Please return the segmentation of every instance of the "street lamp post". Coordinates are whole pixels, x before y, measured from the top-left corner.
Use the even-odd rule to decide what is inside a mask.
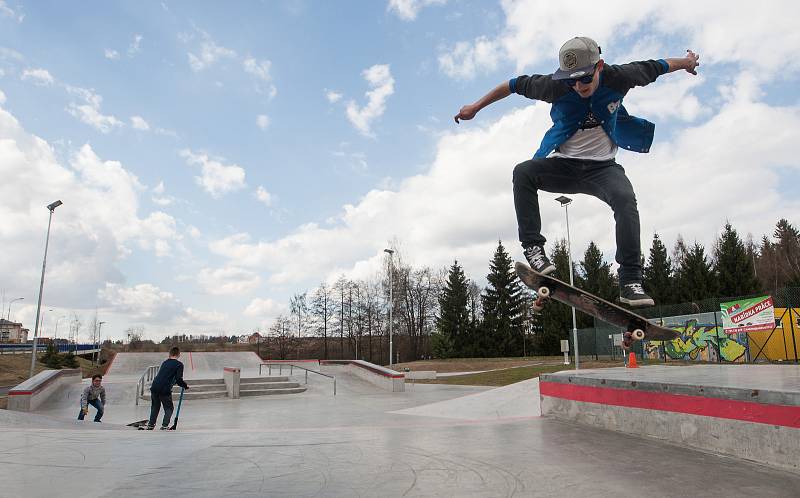
[[[57,336],[58,326],[59,322],[61,319],[66,317],[66,315],[62,315],[58,317],[55,325],[53,338],[53,342],[55,345],[57,353],[58,351]]]
[[[99,351],[101,342],[100,341],[102,326],[102,325],[106,323],[105,321],[100,321],[98,325],[98,328],[96,340],[95,364],[96,365],[98,364],[99,358]]]
[[[37,308],[32,350],[30,373],[31,378],[34,374],[38,334],[43,288],[45,275],[46,261],[49,242],[49,237],[53,213],[56,208],[63,204],[61,200],[57,200],[46,207],[50,210],[46,239],[45,251],[44,253],[40,285]]]
[[[18,298],[12,299],[9,303],[7,316],[7,320],[10,321],[10,319],[11,313],[10,315],[11,308],[11,304],[15,302],[15,301],[24,300],[24,297],[20,297]],[[2,311],[3,310],[0,310],[0,314]],[[0,317],[1,319],[1,315]]]
[[[572,199],[562,195],[554,200],[558,201],[565,210],[567,234],[568,249],[569,269],[570,285],[574,286],[572,257],[571,252],[571,243],[569,227],[568,206],[572,201]],[[576,313],[574,305],[572,308],[573,339],[575,362],[575,370],[579,369],[579,358],[578,341],[576,323]]]
[[[393,355],[393,323],[392,319],[393,301],[393,283],[392,276],[393,270],[392,266],[394,250],[388,249],[384,249],[385,252],[389,254],[389,328],[389,366],[391,367],[393,360],[392,353]]]

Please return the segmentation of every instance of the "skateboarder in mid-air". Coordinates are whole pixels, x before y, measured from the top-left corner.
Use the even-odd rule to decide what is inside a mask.
[[[614,161],[618,148],[644,153],[649,151],[654,136],[654,125],[646,120],[629,115],[622,105],[623,98],[631,88],[650,84],[663,74],[681,70],[696,74],[699,56],[688,49],[685,57],[643,61],[620,65],[606,65],[596,42],[586,37],[576,37],[566,42],[559,51],[559,70],[547,75],[523,75],[502,83],[476,102],[463,106],[454,120],[471,120],[481,109],[513,93],[552,104],[551,113],[553,125],[546,133],[533,158],[516,165],[513,174],[513,192],[519,235],[525,257],[533,270],[547,275],[556,269],[545,254],[537,190],[569,194],[582,193],[594,196],[609,204],[613,211],[616,224],[616,260],[619,265],[620,302],[633,306],[646,306],[655,304],[643,289],[642,280],[639,213],[633,188],[622,167]]]
[[[164,408],[164,414],[161,429],[164,430],[168,429],[170,419],[173,412],[172,387],[176,384],[188,391],[189,387],[183,379],[183,363],[179,361],[180,351],[178,347],[171,347],[169,354],[169,358],[162,363],[156,376],[153,381],[150,389],[151,393],[151,411],[149,420],[147,426],[147,430],[153,430],[162,404]]]

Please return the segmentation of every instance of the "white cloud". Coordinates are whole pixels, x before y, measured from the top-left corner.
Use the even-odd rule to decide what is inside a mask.
[[[263,115],[258,115],[256,119],[256,123],[259,128],[263,130],[267,129],[270,123],[270,121],[269,116],[261,114]]]
[[[445,4],[447,0],[390,0],[387,6],[387,10],[393,13],[403,20],[408,21],[415,20],[420,10],[424,7],[432,5],[441,5]]]
[[[66,86],[67,91],[83,100],[85,104],[79,104],[74,102],[70,103],[66,110],[75,117],[99,131],[103,133],[108,133],[115,128],[124,126],[124,123],[112,115],[103,115],[100,109],[103,100],[101,96],[96,94],[92,90],[76,87]]]
[[[200,238],[202,234],[200,230],[196,227],[190,224],[187,228],[187,232],[192,238],[196,239]]]
[[[257,91],[262,92],[266,91],[270,100],[274,98],[277,94],[277,89],[274,84],[269,84],[265,90],[261,85],[268,83],[272,80],[270,73],[271,61],[267,60],[260,61],[252,57],[246,57],[243,61],[243,68],[245,72],[255,77],[259,83],[257,87]]]
[[[131,120],[131,125],[134,129],[144,131],[150,131],[150,126],[146,120],[140,116],[133,116],[129,119]]]
[[[272,195],[262,186],[258,186],[256,193],[256,198],[265,205],[269,207],[272,203]]]
[[[7,17],[14,19],[18,23],[22,23],[24,19],[25,15],[21,12],[21,8],[22,7],[18,6],[16,11],[8,6],[5,0],[0,0],[0,16]]]
[[[264,299],[260,298],[254,298],[248,305],[244,311],[244,315],[257,318],[264,320],[274,318],[283,313],[287,312],[288,308],[285,303],[280,303],[268,298]]]
[[[5,93],[1,90],[0,91],[0,105],[4,104],[6,101],[6,97]]]
[[[0,265],[0,281],[8,283],[11,290],[26,296],[29,290],[24,283],[35,279],[41,268],[41,253],[30,248],[40,247],[49,214],[44,206],[59,198],[65,203],[55,211],[48,255],[48,300],[55,305],[78,308],[93,307],[98,291],[108,283],[119,283],[123,278],[118,264],[135,251],[150,251],[161,256],[167,256],[173,243],[180,240],[175,220],[165,213],[157,211],[141,214],[139,204],[144,188],[136,177],[119,162],[101,159],[89,145],[84,145],[70,155],[67,165],[60,164],[53,147],[41,138],[27,132],[10,112],[0,108],[0,177],[7,179],[0,183],[0,220],[0,244],[3,248],[4,265]]]
[[[438,59],[440,68],[444,73],[452,78],[470,79],[480,72],[486,73],[495,70],[498,65],[498,60],[501,56],[500,45],[495,41],[482,36],[471,42],[458,42],[449,52],[441,53]]]
[[[164,182],[160,181],[158,185],[151,190],[154,195],[151,196],[151,201],[157,205],[164,207],[174,204],[177,200],[173,197],[165,194],[165,189]]]
[[[212,159],[205,153],[196,154],[187,148],[179,152],[189,165],[197,165],[201,166],[202,175],[195,178],[196,182],[207,192],[215,198],[218,198],[225,194],[242,189],[246,186],[245,181],[245,170],[236,164],[225,165],[220,160]]]
[[[23,71],[21,76],[22,80],[29,81],[38,86],[49,86],[53,84],[55,80],[49,72],[45,69],[38,68],[36,69],[26,69]]]
[[[340,101],[342,99],[343,95],[340,93],[330,90],[325,89],[325,96],[329,103],[336,103]]]
[[[366,93],[367,103],[361,108],[355,101],[350,101],[347,105],[346,114],[351,123],[363,134],[368,136],[372,136],[371,126],[373,121],[383,115],[387,98],[394,93],[394,80],[391,74],[389,65],[382,65],[378,64],[371,67],[363,71],[362,75],[372,89]]]
[[[203,39],[200,46],[200,51],[198,56],[191,52],[188,53],[189,62],[193,71],[198,72],[207,68],[222,59],[229,58],[235,58],[237,54],[235,51],[216,44],[209,34],[201,31],[201,35]]]
[[[139,34],[135,34],[131,43],[128,48],[128,57],[132,57],[141,52],[141,43],[143,36]]]
[[[172,321],[182,314],[181,303],[172,293],[160,289],[156,286],[151,284],[140,284],[130,287],[112,283],[106,283],[105,287],[98,290],[98,295],[101,305],[109,311],[119,314],[123,314],[133,320],[160,323]]]
[[[730,8],[724,0],[714,0],[699,3],[691,0],[656,0],[638,4],[636,9],[631,9],[625,0],[611,0],[601,3],[574,4],[541,0],[502,0],[501,4],[505,15],[505,26],[495,38],[480,37],[471,42],[458,42],[442,51],[439,58],[441,70],[452,77],[470,77],[466,68],[474,67],[475,71],[490,71],[497,67],[497,62],[510,61],[518,72],[546,63],[555,69],[557,52],[563,42],[577,35],[591,36],[600,44],[607,62],[620,62],[614,48],[634,37],[648,38],[680,35],[681,44],[699,51],[702,64],[735,63],[764,73],[763,78],[769,78],[779,70],[797,72],[800,68],[800,59],[794,56],[800,43],[800,33],[795,28],[795,19],[800,18],[800,3],[788,0],[766,2],[757,9],[751,9],[744,19],[740,10]],[[683,54],[651,53],[646,58],[677,57]],[[495,61],[475,56],[483,50],[494,55]],[[767,52],[762,47],[771,47]]]
[[[259,61],[252,57],[246,57],[243,62],[243,67],[246,73],[250,74],[263,81],[267,82],[271,80],[270,72],[271,62],[272,61],[266,60]]]
[[[104,57],[110,60],[117,60],[121,57],[118,51],[111,49],[104,49]]]
[[[226,267],[217,269],[203,268],[199,273],[197,279],[199,285],[207,292],[214,295],[238,295],[245,294],[252,291],[260,285],[261,280],[259,276],[251,271],[235,267]]]
[[[218,331],[229,331],[231,323],[227,314],[215,311],[202,311],[190,307],[184,310],[184,316],[176,323],[183,325],[206,326],[214,326],[218,328]]]

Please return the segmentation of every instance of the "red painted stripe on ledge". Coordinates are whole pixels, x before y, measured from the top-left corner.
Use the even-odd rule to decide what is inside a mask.
[[[540,382],[540,395],[583,402],[673,412],[737,420],[796,428],[800,428],[800,406],[772,405],[744,401],[666,393],[614,388],[589,386],[552,382]]]
[[[9,391],[8,394],[8,396],[27,395],[32,395],[33,393],[33,391]]]

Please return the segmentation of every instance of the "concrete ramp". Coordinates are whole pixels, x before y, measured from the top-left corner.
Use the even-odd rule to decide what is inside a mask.
[[[493,420],[509,418],[540,416],[540,404],[539,379],[536,378],[482,392],[448,400],[391,412],[398,414],[469,420]]]
[[[261,360],[255,352],[182,352],[179,359],[184,365],[184,378],[188,380],[203,378],[222,378],[223,367],[237,367],[241,369],[243,374],[252,375],[257,375]],[[163,353],[143,352],[139,353],[117,353],[107,373],[109,380],[117,380],[121,378],[138,378],[148,366],[159,365],[168,358],[168,353]]]

